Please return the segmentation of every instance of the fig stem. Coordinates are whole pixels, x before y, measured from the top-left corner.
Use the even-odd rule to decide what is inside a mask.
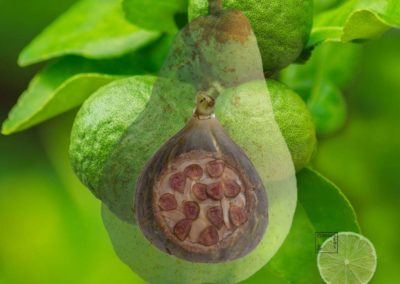
[[[223,89],[219,82],[215,81],[210,84],[210,88],[204,91],[199,91],[196,97],[196,101],[197,103],[195,113],[195,115],[203,117],[208,117],[214,113],[214,110],[215,102],[217,98],[222,91]]]
[[[222,10],[222,0],[208,0],[209,14],[212,15],[218,15]]]

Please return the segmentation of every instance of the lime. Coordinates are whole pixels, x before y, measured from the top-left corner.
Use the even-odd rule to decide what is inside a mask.
[[[341,232],[326,240],[322,245],[318,255],[318,268],[322,278],[326,283],[355,284],[361,284],[368,283],[373,276],[376,269],[377,259],[375,248],[369,240],[361,235],[351,232]]]
[[[302,98],[296,93],[283,84],[273,80],[267,80],[267,85],[270,93],[275,119],[281,130],[283,136],[291,153],[293,162],[297,171],[301,169],[309,163],[315,150],[317,142],[316,135],[316,131],[312,116]]]
[[[307,42],[312,25],[313,11],[313,0],[274,0],[270,1],[264,0],[222,0],[224,8],[235,9],[242,11],[249,20],[255,33],[262,56],[264,70],[268,73],[273,73],[285,67],[297,59]],[[199,16],[208,14],[208,0],[191,0],[189,6],[189,17],[191,20]]]
[[[118,80],[100,89],[83,104],[75,119],[71,134],[69,153],[71,163],[74,170],[81,181],[99,198],[99,194],[97,191],[99,182],[103,173],[103,168],[115,145],[129,126],[142,111],[147,103],[156,77],[148,76],[136,76],[126,83],[133,87],[136,92],[127,92],[118,88]]]

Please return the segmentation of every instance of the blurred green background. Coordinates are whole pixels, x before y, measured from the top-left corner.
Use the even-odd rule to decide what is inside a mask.
[[[140,279],[124,264],[115,255],[100,217],[100,203],[80,183],[72,172],[67,157],[68,139],[74,111],[25,132],[6,137],[0,135],[0,283],[142,283]],[[375,244],[378,255],[378,269],[372,283],[394,283],[399,278],[400,224],[398,220],[400,201],[400,32],[389,31],[381,39],[364,44],[353,80],[344,88],[349,111],[346,127],[334,135],[320,139],[319,148],[313,163],[316,168],[336,183],[350,199],[357,213],[363,233]],[[22,48],[49,23],[75,1],[71,0],[50,1],[46,0],[27,1],[17,0],[10,1],[0,0],[0,63],[0,120],[4,121],[7,113],[34,74],[41,65],[22,69],[16,65],[17,56]]]

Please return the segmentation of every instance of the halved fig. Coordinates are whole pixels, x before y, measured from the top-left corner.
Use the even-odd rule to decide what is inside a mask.
[[[227,136],[215,117],[204,118],[194,115],[185,128],[163,145],[148,163],[138,180],[135,201],[135,211],[139,227],[147,238],[156,246],[167,253],[192,262],[224,262],[244,256],[254,249],[264,234],[267,223],[267,206],[266,193],[262,182],[253,166],[242,150]]]

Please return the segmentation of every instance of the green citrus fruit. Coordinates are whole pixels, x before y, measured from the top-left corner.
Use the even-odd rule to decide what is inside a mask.
[[[369,283],[375,272],[377,263],[377,258],[375,249],[372,243],[367,239],[361,235],[351,232],[341,232],[326,240],[322,245],[318,255],[318,268],[323,279],[326,283],[339,284],[364,284]]]
[[[293,162],[297,171],[301,169],[309,163],[315,150],[317,141],[316,136],[316,131],[312,116],[302,98],[296,93],[283,84],[273,80],[268,80],[267,83],[270,94],[274,112],[275,118],[279,126],[291,153]]]
[[[237,9],[243,12],[250,21],[257,39],[262,56],[264,68],[268,73],[273,73],[285,67],[298,58],[298,57],[307,43],[312,24],[313,10],[313,0],[274,0],[270,1],[262,0],[222,0],[224,8]],[[189,6],[189,17],[191,20],[199,16],[208,14],[208,0],[191,0]]]
[[[81,181],[93,191],[96,196],[99,182],[101,178],[105,164],[110,155],[113,148],[131,123],[135,120],[148,102],[155,79],[149,76],[137,76],[128,81],[128,82],[136,92],[111,92],[109,88],[101,89],[84,103],[77,115],[71,134],[70,149],[70,157],[73,168]],[[267,84],[270,91],[271,99],[275,117],[291,153],[296,170],[303,168],[310,160],[316,145],[315,128],[310,113],[302,100],[297,94],[281,83],[268,79]]]
[[[101,88],[95,95],[86,100],[75,118],[75,122],[71,133],[70,148],[69,150],[71,163],[76,174],[83,183],[92,190],[94,194],[98,197],[97,189],[103,173],[103,168],[115,145],[132,122],[140,113],[148,102],[155,79],[154,77],[146,76],[136,76],[126,84],[134,85],[135,93],[125,92],[118,92],[114,93],[110,92],[109,87],[104,93]]]

